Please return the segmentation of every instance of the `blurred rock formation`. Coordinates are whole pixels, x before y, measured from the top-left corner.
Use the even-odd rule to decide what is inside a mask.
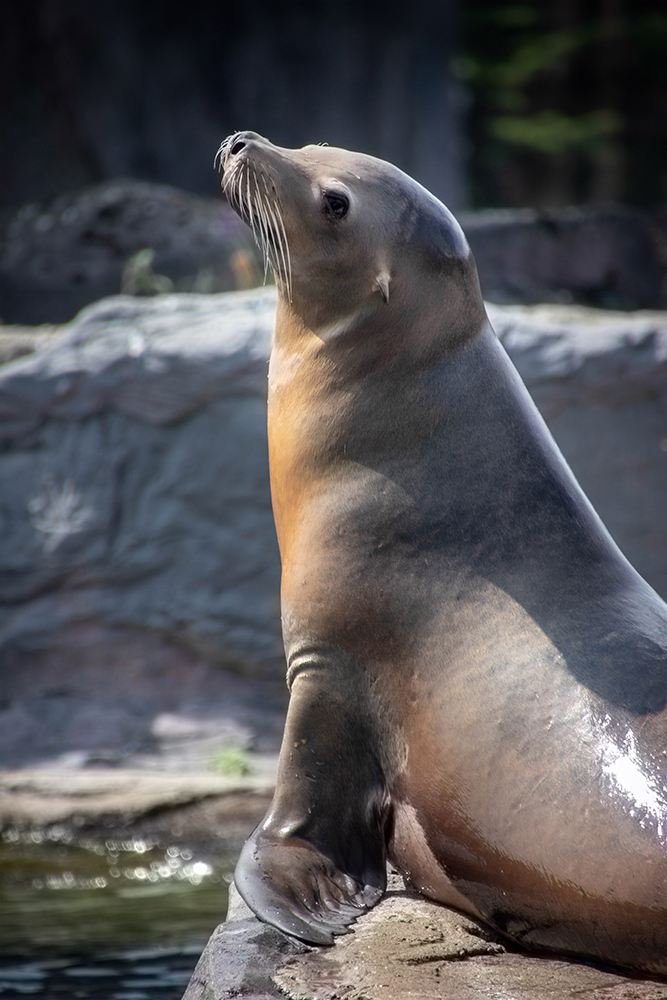
[[[0,318],[3,323],[39,324],[68,322],[85,306],[105,296],[125,291],[148,295],[170,290],[214,293],[246,287],[261,280],[259,262],[250,231],[222,199],[201,198],[164,185],[120,179],[61,196],[49,204],[32,203],[6,213],[0,223]],[[239,273],[240,257],[245,257],[250,278]]]
[[[477,263],[483,295],[488,301],[501,303],[573,302],[602,308],[628,310],[664,308],[667,304],[667,215],[663,212],[648,213],[622,205],[603,207],[574,207],[544,211],[529,209],[498,209],[464,213],[459,216]]]
[[[229,713],[275,743],[281,734],[253,713],[252,694],[224,671],[274,678],[283,692],[278,596],[280,567],[268,488],[265,399],[266,367],[273,323],[274,291],[270,289],[227,296],[120,297],[99,302],[35,351],[0,368],[1,499],[0,578],[0,757],[6,761],[77,749],[126,753],[154,745],[153,718],[166,711],[202,719],[228,701]],[[254,695],[261,704],[261,684]]]

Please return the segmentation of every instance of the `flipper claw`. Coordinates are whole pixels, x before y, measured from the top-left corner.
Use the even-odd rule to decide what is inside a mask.
[[[332,945],[335,936],[350,933],[350,925],[379,900],[383,892],[380,886],[365,886],[337,869],[333,863],[308,842],[294,838],[281,842],[258,843],[257,832],[245,844],[235,872],[235,880],[238,891],[247,904],[261,919],[283,931],[309,943],[319,945]]]

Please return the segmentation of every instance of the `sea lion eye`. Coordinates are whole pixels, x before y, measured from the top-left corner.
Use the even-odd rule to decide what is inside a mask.
[[[347,213],[349,209],[349,200],[344,194],[329,192],[323,194],[323,205],[325,213],[329,216],[336,219],[342,219]]]

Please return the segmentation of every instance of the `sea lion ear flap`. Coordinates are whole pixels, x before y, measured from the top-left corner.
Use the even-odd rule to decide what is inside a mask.
[[[375,286],[380,292],[385,303],[388,303],[389,299],[389,289],[390,277],[386,270],[381,270],[375,278]]]

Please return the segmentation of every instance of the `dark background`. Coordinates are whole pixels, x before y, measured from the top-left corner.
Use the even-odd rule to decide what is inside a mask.
[[[460,86],[453,81],[449,66],[460,46],[456,4],[450,1],[298,2],[294,0],[190,0],[2,0],[0,7],[0,45],[2,128],[0,135],[0,183],[4,203],[49,198],[66,189],[121,175],[166,183],[197,193],[213,193],[218,187],[212,159],[223,136],[249,127],[286,146],[322,141],[367,150],[399,163],[444,197],[460,204],[463,155],[460,123]]]
[[[129,177],[167,183],[194,193],[213,194],[218,187],[211,160],[223,135],[249,127],[286,146],[325,141],[375,153],[404,167],[455,208],[619,202],[654,208],[667,201],[667,6],[663,0],[534,0],[518,4],[480,0],[238,0],[2,0],[0,7],[0,206],[42,201],[108,178]]]
[[[455,65],[461,78],[467,80],[473,100],[466,128],[471,141],[469,195],[473,205],[528,205],[556,207],[568,204],[623,202],[651,208],[664,203],[667,196],[667,4],[662,0],[545,0],[516,4],[478,0],[461,0],[466,32],[462,53]]]

